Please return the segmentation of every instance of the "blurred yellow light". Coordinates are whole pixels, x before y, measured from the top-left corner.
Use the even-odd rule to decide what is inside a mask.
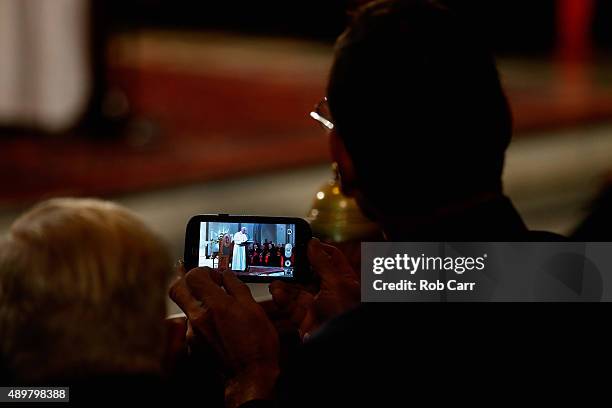
[[[334,188],[333,186],[332,192],[335,196],[336,195],[340,194],[340,188],[337,186],[335,186]]]
[[[342,200],[339,202],[339,206],[344,209],[345,208],[347,207],[347,202],[346,200]]]
[[[325,193],[321,191],[319,191],[316,196],[317,196],[318,199],[321,200],[325,198]]]

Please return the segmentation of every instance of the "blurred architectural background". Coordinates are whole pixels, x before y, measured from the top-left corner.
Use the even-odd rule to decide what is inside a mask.
[[[115,199],[137,211],[167,239],[176,257],[182,253],[183,228],[190,214],[215,212],[306,216],[319,187],[331,176],[325,136],[306,114],[325,93],[326,78],[333,52],[333,39],[343,30],[352,1],[173,2],[158,0],[113,1],[63,0],[0,0],[0,179],[0,232],[4,231],[19,212],[40,199],[62,195],[92,195]],[[449,5],[473,19],[499,56],[500,69],[514,109],[516,134],[508,155],[505,186],[531,227],[568,233],[579,223],[612,171],[612,3],[606,0],[512,0],[478,1],[446,0]]]

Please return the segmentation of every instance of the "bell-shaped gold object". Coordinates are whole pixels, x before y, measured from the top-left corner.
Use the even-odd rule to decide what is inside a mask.
[[[308,216],[313,231],[313,235],[324,241],[336,244],[350,242],[375,241],[380,240],[382,236],[381,232],[377,225],[363,215],[355,200],[342,194],[336,165],[334,163],[333,170],[336,176],[323,185],[316,194],[313,204]]]

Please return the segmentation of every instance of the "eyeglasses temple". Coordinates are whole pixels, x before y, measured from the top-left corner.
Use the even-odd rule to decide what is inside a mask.
[[[319,122],[324,125],[324,126],[330,130],[334,130],[334,124],[316,112],[312,111],[314,112],[310,112],[310,116],[315,120]]]

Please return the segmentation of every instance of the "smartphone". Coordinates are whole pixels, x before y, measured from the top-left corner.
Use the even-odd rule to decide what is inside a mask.
[[[222,270],[231,270],[244,282],[270,282],[274,280],[281,280],[297,282],[307,282],[311,276],[307,256],[307,245],[312,236],[309,224],[301,218],[254,216],[234,216],[226,214],[217,215],[196,215],[189,220],[186,229],[184,258],[186,270],[204,266]]]

